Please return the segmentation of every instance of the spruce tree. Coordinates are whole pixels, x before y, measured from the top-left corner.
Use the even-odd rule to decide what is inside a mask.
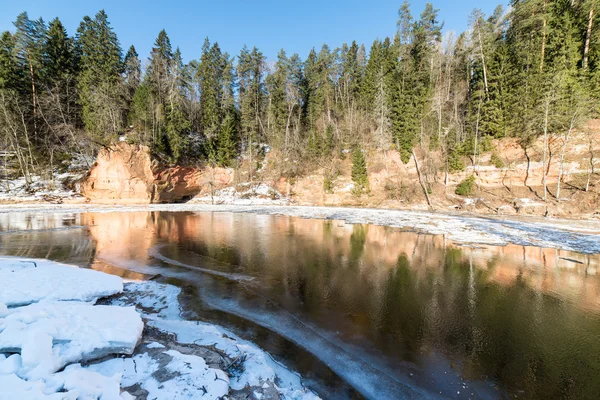
[[[121,49],[116,35],[110,26],[106,13],[101,9],[93,19],[85,16],[77,31],[76,40],[76,53],[79,59],[79,74],[77,80],[77,84],[82,112],[82,119],[86,129],[97,142],[108,142],[112,139],[122,130],[123,122],[123,115],[121,111],[123,107],[122,66]]]
[[[352,152],[352,167],[351,176],[355,186],[355,191],[358,192],[369,191],[369,184],[365,158],[363,152],[357,145]]]

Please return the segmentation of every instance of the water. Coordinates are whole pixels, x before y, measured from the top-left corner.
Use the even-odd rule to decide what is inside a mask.
[[[225,213],[118,212],[70,214],[35,214],[17,213],[0,215],[0,254],[48,258],[138,279],[161,274],[159,279],[182,287],[186,316],[216,322],[257,343],[306,378],[307,384],[325,398],[551,398],[596,399],[600,390],[600,280],[596,274],[600,261],[600,256],[531,247],[514,246],[460,247],[438,235],[423,235],[380,226],[345,224],[339,221],[308,220],[291,217]]]

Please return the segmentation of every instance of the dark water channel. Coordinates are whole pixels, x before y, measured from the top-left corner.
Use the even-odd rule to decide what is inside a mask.
[[[387,227],[254,214],[161,212],[114,212],[73,214],[0,214],[0,253],[6,255],[47,258],[135,278],[160,275],[159,280],[182,286],[185,315],[221,324],[268,350],[274,357],[304,375],[307,385],[326,398],[447,398],[600,399],[600,295],[600,256],[516,245],[464,247],[447,241],[443,236],[418,234]]]

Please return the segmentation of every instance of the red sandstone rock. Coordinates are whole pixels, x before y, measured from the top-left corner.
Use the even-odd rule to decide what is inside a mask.
[[[80,192],[91,201],[98,203],[163,203],[184,201],[193,197],[202,191],[207,185],[223,186],[229,184],[232,179],[232,174],[227,170],[220,168],[215,168],[213,172],[190,167],[165,167],[151,160],[149,147],[141,145],[133,145],[122,142],[108,148],[102,149],[99,153],[96,161],[82,183]]]

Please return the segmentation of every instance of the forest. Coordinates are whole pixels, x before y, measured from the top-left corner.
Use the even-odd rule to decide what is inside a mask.
[[[438,154],[446,171],[462,170],[465,158],[490,149],[492,138],[514,137],[525,151],[539,135],[566,135],[597,114],[600,85],[600,34],[596,24],[598,0],[511,0],[508,8],[499,7],[489,16],[476,9],[468,16],[469,28],[461,33],[444,32],[436,7],[428,3],[420,14],[413,14],[408,1],[400,5],[396,27],[390,26],[390,35],[367,45],[350,40],[337,49],[324,44],[311,50],[305,60],[282,49],[275,60],[268,60],[257,47],[243,47],[236,56],[221,50],[217,41],[199,40],[197,59],[184,64],[181,53],[164,30],[158,32],[150,56],[140,56],[132,45],[125,52],[104,11],[83,18],[75,33],[70,36],[58,17],[48,22],[30,18],[25,11],[16,17],[13,30],[0,34],[0,145],[4,156],[12,159],[22,177],[52,173],[60,166],[81,159],[91,159],[100,148],[120,140],[147,145],[156,159],[165,164],[226,166],[237,168],[246,160],[251,180],[257,159],[267,148],[278,154],[280,176],[291,177],[302,175],[334,158],[344,156],[344,148],[398,152],[405,163],[415,156],[414,148]]]

